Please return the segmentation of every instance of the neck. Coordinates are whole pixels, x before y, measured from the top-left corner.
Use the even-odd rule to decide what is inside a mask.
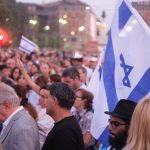
[[[80,88],[81,87],[83,83],[81,81],[77,81],[79,82],[76,82],[76,89]]]
[[[54,121],[57,122],[61,121],[62,120],[67,117],[72,116],[71,112],[69,111],[71,110],[67,110],[63,108],[61,108],[61,110],[60,108],[58,112],[57,110],[53,116]]]
[[[19,108],[19,106],[14,108],[13,107],[8,111],[7,112],[5,118],[5,120],[14,112]]]
[[[80,106],[82,107],[76,108],[79,113],[81,113],[84,108],[85,107]]]

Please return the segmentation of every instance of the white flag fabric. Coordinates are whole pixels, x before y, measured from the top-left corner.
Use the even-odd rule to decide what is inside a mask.
[[[23,36],[22,35],[19,47],[20,50],[28,54],[29,54],[34,51],[37,47],[37,44],[36,44],[27,38]]]
[[[105,111],[112,111],[117,103],[119,99],[129,99],[138,102],[142,98],[149,95],[150,87],[150,29],[138,13],[132,6],[131,3],[126,0],[119,0],[116,7],[109,35],[108,43],[107,44],[104,59],[104,63],[103,68],[101,73],[99,65],[96,68],[93,75],[88,87],[89,90],[94,93],[94,114],[91,129],[92,134],[95,138],[100,140],[104,145],[108,146],[108,141],[105,136],[106,136],[106,128],[108,124],[108,115],[104,114]]]

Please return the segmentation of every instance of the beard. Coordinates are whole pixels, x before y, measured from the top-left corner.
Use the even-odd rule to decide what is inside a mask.
[[[120,150],[126,145],[127,135],[127,131],[125,131],[118,133],[113,139],[110,135],[109,138],[109,142],[113,149],[114,147],[115,149],[116,150]]]

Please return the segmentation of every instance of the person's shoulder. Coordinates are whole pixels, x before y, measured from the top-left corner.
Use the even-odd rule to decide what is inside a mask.
[[[74,116],[70,116],[68,117],[67,117],[60,121],[56,123],[55,122],[55,126],[58,130],[62,130],[66,129],[70,130],[79,128],[78,122],[77,121],[75,117]]]
[[[16,118],[14,118],[14,120],[18,127],[19,125],[20,129],[21,127],[30,126],[37,126],[36,123],[36,122],[24,108],[23,109],[16,113]]]

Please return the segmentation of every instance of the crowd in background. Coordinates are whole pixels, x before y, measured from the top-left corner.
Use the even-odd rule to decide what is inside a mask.
[[[61,149],[76,150],[97,150],[98,148],[96,139],[92,135],[90,129],[93,116],[93,101],[94,95],[89,91],[87,87],[94,70],[97,64],[98,58],[97,56],[89,56],[86,54],[79,52],[74,53],[68,52],[51,52],[38,54],[34,52],[29,55],[23,52],[19,51],[16,52],[0,51],[0,129],[0,150],[21,150],[46,150],[50,149],[57,150]],[[110,150],[150,150],[150,145],[149,138],[150,134],[149,129],[150,121],[149,123],[150,102],[150,98],[145,98],[137,104],[131,100],[123,99],[119,101],[112,112],[104,112],[111,117],[108,124],[109,134]],[[100,145],[99,150],[106,150],[105,145]]]
[[[75,93],[75,101],[72,105],[71,110],[71,114],[74,115],[80,126],[83,136],[84,148],[88,150],[95,150],[95,140],[92,136],[90,132],[91,121],[93,116],[92,108],[93,98],[93,94],[87,91],[87,87],[93,72],[97,64],[98,56],[89,56],[86,54],[79,52],[54,52],[38,53],[34,52],[29,55],[24,52],[18,51],[5,51],[7,52],[1,50],[0,55],[0,81],[12,87],[15,91],[20,101],[20,106],[23,106],[25,110],[29,113],[37,124],[39,136],[40,148],[41,150],[48,134],[52,129],[56,122],[51,116],[46,113],[47,101],[45,97],[46,94],[44,90],[46,90],[48,85],[50,86],[54,83],[64,83],[68,85],[72,88]]]

